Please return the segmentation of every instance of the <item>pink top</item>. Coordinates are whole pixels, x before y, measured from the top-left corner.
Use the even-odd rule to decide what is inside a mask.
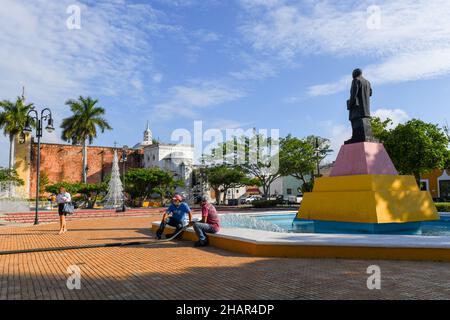
[[[202,218],[206,218],[206,223],[212,226],[216,233],[220,230],[220,221],[216,209],[213,204],[207,203],[203,205],[202,206]]]

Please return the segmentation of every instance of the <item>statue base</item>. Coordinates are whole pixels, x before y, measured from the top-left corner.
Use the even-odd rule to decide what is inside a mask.
[[[297,217],[299,219],[375,224],[398,223],[414,222],[440,219],[430,194],[426,191],[420,191],[413,176],[387,175],[374,175],[360,175],[317,178],[312,193],[305,193]]]
[[[341,176],[367,174],[384,174],[397,175],[398,173],[382,143],[364,142],[359,143],[348,144],[341,147],[334,165],[330,174],[330,176]]]
[[[429,192],[420,190],[414,177],[399,175],[383,145],[379,143],[364,142],[342,146],[329,177],[325,177],[316,179],[312,193],[305,193],[295,221],[300,219],[314,222],[314,228],[316,232],[336,232],[348,230],[355,232],[372,233],[415,232],[420,226],[420,221],[438,220],[439,216]]]

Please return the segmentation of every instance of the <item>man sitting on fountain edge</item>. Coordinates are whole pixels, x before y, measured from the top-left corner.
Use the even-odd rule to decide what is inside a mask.
[[[183,198],[179,195],[175,195],[172,199],[172,204],[168,208],[164,214],[159,228],[156,234],[157,239],[161,239],[161,237],[165,228],[166,224],[176,228],[175,233],[166,235],[166,238],[170,238],[172,237],[187,225],[186,217],[187,213],[189,217],[189,225],[192,225],[192,212],[190,208],[187,203],[183,202]],[[181,238],[182,233],[178,236]]]
[[[199,239],[195,244],[196,247],[202,247],[208,245],[208,239],[205,233],[213,233],[213,234],[218,232],[220,228],[219,222],[219,217],[215,208],[210,202],[209,204],[207,197],[203,196],[201,200],[202,212],[202,218],[201,222],[195,222],[193,227]]]

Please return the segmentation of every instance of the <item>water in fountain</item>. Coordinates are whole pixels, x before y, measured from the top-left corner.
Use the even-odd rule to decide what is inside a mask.
[[[230,214],[222,215],[220,219],[222,227],[237,227],[242,228],[262,230],[276,232],[285,232],[287,231],[275,224],[265,221],[259,220],[253,217],[248,215]]]
[[[13,183],[9,182],[0,182],[0,214],[3,213],[26,212],[30,210],[30,208],[24,196],[20,195],[17,189]]]
[[[124,198],[122,182],[120,176],[117,151],[115,151],[114,156],[112,170],[111,177],[108,188],[108,192],[105,198],[105,208],[112,209],[116,209],[122,207]]]

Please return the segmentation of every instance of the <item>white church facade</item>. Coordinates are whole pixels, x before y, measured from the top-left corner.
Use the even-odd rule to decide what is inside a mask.
[[[148,122],[147,127],[144,133],[144,138],[142,142],[133,147],[136,149],[143,149],[143,167],[148,168],[157,167],[172,172],[175,178],[182,180],[185,186],[176,190],[177,192],[189,197],[191,196],[192,176],[194,165],[194,147],[190,145],[170,144],[157,142],[153,140],[153,135]]]

